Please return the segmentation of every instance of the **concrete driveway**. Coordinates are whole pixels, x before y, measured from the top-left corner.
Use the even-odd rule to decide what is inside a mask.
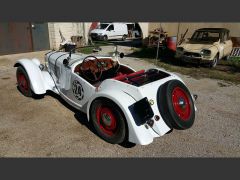
[[[202,79],[198,80],[185,76],[180,75],[189,87],[193,93],[198,94],[197,106],[198,110],[194,126],[190,130],[182,131],[175,130],[171,133],[159,138],[156,138],[152,144],[145,146],[136,145],[136,146],[129,148],[118,145],[114,145],[107,143],[94,134],[87,122],[85,115],[70,107],[59,98],[51,94],[47,95],[42,99],[34,99],[25,97],[17,90],[14,64],[17,59],[22,58],[38,58],[42,60],[45,52],[35,52],[30,53],[2,56],[0,58],[0,156],[3,157],[240,157],[240,87],[228,83],[210,79]],[[126,58],[121,61],[137,69],[153,67],[153,65],[140,59],[132,58]]]

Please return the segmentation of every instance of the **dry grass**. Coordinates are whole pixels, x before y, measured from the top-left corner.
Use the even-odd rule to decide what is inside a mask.
[[[186,75],[188,75],[197,79],[204,78],[209,78],[218,79],[235,83],[236,84],[240,84],[240,61],[225,61],[221,60],[218,65],[214,68],[210,68],[207,66],[203,66],[197,67],[194,65],[187,64],[181,65],[178,60],[173,57],[173,54],[169,54],[169,52],[160,52],[160,60],[158,60],[156,65],[165,69],[169,71],[180,73]],[[155,59],[156,55],[156,49],[148,48],[144,48],[142,49],[138,49],[130,56],[141,58],[145,58],[146,61],[151,61],[152,63],[156,63]]]

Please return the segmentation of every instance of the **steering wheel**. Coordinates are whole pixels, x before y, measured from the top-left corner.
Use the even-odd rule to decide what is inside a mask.
[[[102,75],[102,68],[101,64],[98,59],[97,57],[91,55],[86,57],[85,57],[80,65],[80,73],[88,80],[94,82],[99,81]],[[93,78],[89,78],[92,76],[89,76],[89,71],[93,76]]]

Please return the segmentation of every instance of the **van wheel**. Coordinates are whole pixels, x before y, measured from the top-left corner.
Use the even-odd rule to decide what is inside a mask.
[[[107,35],[104,35],[103,40],[105,41],[109,40],[108,39]]]
[[[127,35],[123,35],[122,40],[123,41],[125,41],[127,37]]]
[[[101,138],[110,143],[114,144],[118,144],[122,143],[126,141],[127,133],[127,129],[126,120],[121,110],[116,104],[109,100],[104,98],[105,99],[99,99],[95,100],[91,106],[90,113],[92,124],[97,133]]]
[[[29,78],[26,72],[23,67],[19,66],[17,69],[16,74],[17,80],[17,84],[20,91],[24,96],[28,97],[32,97],[33,94],[30,87],[30,83]]]

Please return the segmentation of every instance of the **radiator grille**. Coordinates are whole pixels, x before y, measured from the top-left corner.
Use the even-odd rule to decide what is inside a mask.
[[[231,52],[230,57],[240,57],[240,47],[234,47]]]

